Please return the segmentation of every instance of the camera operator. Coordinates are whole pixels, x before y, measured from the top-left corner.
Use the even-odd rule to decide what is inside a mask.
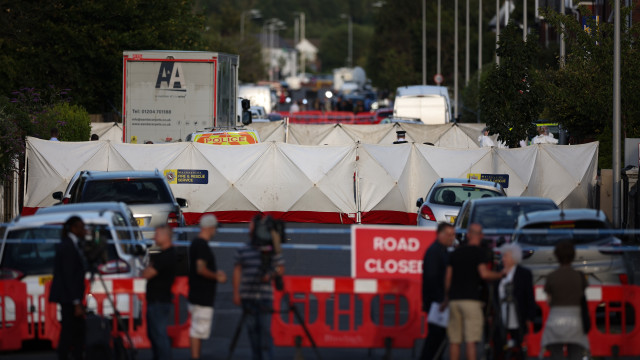
[[[85,289],[85,280],[86,264],[82,250],[82,244],[86,235],[85,224],[79,216],[72,216],[64,224],[61,236],[61,242],[56,247],[53,276],[50,292],[49,302],[59,303],[61,307],[61,330],[57,352],[59,360],[67,360],[70,351],[75,359],[84,359],[85,328],[83,300]]]
[[[171,343],[167,331],[172,304],[172,295],[171,290],[174,280],[176,271],[175,266],[177,259],[175,248],[172,245],[172,229],[167,225],[163,225],[156,228],[154,238],[156,245],[161,249],[160,253],[153,255],[149,264],[143,271],[142,275],[147,281],[146,293],[147,307],[147,328],[148,336],[152,346],[153,360],[164,360],[172,358],[171,347]]]
[[[247,321],[249,336],[254,360],[264,359],[262,349],[266,349],[266,359],[273,359],[273,343],[270,333],[271,315],[273,308],[272,280],[279,286],[277,279],[284,274],[284,261],[280,248],[280,242],[284,240],[276,228],[276,222],[268,216],[264,217],[257,215],[250,224],[250,243],[239,249],[236,255],[233,277],[233,300],[236,305],[241,305],[243,310],[243,316]]]

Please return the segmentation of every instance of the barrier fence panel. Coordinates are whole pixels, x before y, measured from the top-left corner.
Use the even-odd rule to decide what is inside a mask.
[[[4,280],[0,282],[0,351],[19,350],[22,346],[22,341],[33,338],[34,334],[29,328],[29,316],[27,312],[28,305],[26,284],[20,281],[14,280]]]
[[[111,316],[112,324],[112,336],[122,339],[126,347],[130,347],[132,342],[137,349],[146,349],[152,347],[147,336],[146,304],[146,280],[141,278],[128,278],[124,279],[105,279],[105,287],[96,279],[91,286],[87,286],[86,303],[89,309],[100,315],[107,317]],[[189,332],[190,320],[184,299],[188,296],[188,277],[177,277],[172,287],[173,298],[173,322],[166,328],[174,348],[189,348]],[[61,326],[58,315],[58,304],[48,302],[51,282],[45,284],[45,292],[39,299],[40,308],[39,315],[41,327],[39,334],[40,339],[51,341],[52,347],[57,348]],[[107,298],[107,292],[112,296],[130,339],[130,343],[123,328],[117,324],[117,320],[113,315],[113,308]],[[127,306],[122,306],[124,298]],[[26,305],[22,308],[26,310]]]
[[[590,286],[586,292],[591,324],[591,329],[588,335],[591,355],[596,357],[603,356],[640,356],[640,286],[623,285],[621,286]],[[541,341],[544,325],[539,330],[529,334],[526,339],[526,343],[529,356],[538,356],[541,349]],[[536,286],[535,293],[537,305],[540,307],[542,324],[546,323],[549,312],[549,306],[547,297],[542,286]]]
[[[284,279],[285,291],[274,291],[274,306],[275,314],[272,318],[272,330],[275,346],[311,346],[310,340],[306,336],[303,328],[295,319],[289,307],[297,307],[313,339],[318,347],[344,348],[412,348],[416,339],[422,337],[422,324],[421,307],[419,303],[421,286],[419,282],[401,279],[395,280],[357,279],[343,277],[331,278],[316,277],[286,276]]]

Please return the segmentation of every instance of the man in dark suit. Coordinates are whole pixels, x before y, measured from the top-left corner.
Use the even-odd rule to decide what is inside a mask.
[[[449,223],[442,222],[438,225],[437,232],[437,238],[425,253],[423,260],[422,298],[423,304],[423,311],[428,314],[433,303],[441,304],[445,296],[445,275],[447,266],[449,262],[449,255],[448,248],[454,245],[455,237],[455,228]],[[423,346],[421,357],[422,360],[426,360],[441,359],[444,352],[443,345],[446,338],[446,328],[430,323],[428,323],[428,335]]]
[[[500,248],[505,277],[500,282],[497,288],[499,305],[501,321],[504,331],[498,332],[500,337],[496,341],[498,359],[506,357],[504,344],[511,355],[518,359],[524,359],[526,354],[523,353],[522,345],[524,337],[536,316],[536,307],[533,284],[532,272],[519,264],[522,259],[522,250],[517,244],[507,244]],[[508,344],[506,341],[507,333],[511,340]]]
[[[56,245],[56,251],[52,284],[51,285],[49,301],[60,304],[62,318],[60,335],[57,352],[59,360],[68,360],[70,352],[74,359],[84,359],[84,343],[85,329],[83,301],[85,290],[85,277],[86,267],[81,248],[86,234],[85,225],[81,218],[77,216],[72,216],[66,222],[63,228],[61,242]]]

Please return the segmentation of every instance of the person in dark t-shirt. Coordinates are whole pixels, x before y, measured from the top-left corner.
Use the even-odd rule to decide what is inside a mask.
[[[143,271],[142,275],[147,281],[146,293],[147,307],[147,326],[148,336],[152,346],[153,359],[163,360],[172,358],[171,353],[171,343],[167,331],[172,303],[172,295],[171,290],[175,277],[176,270],[175,266],[177,258],[175,250],[172,244],[172,229],[166,225],[156,227],[154,239],[156,244],[161,251],[151,257],[150,263]]]
[[[208,243],[215,235],[218,223],[216,216],[207,214],[200,219],[200,231],[198,237],[192,241],[189,250],[189,308],[191,315],[190,342],[192,359],[199,359],[201,352],[201,343],[203,339],[208,339],[210,335],[213,316],[213,306],[218,282],[223,283],[227,280],[226,274],[221,270],[217,270],[215,257]]]
[[[480,245],[483,237],[482,228],[480,224],[470,224],[467,233],[468,244],[458,248],[451,254],[445,280],[445,300],[440,307],[444,308],[449,305],[450,311],[449,324],[447,328],[447,333],[450,343],[450,360],[459,360],[462,341],[466,341],[466,351],[468,359],[476,359],[476,343],[482,340],[483,318],[481,295],[481,288],[484,281],[493,281],[501,279],[503,274],[489,270],[486,264],[489,260],[486,252]]]

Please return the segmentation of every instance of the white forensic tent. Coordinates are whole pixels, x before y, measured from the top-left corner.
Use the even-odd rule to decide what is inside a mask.
[[[99,136],[99,140],[108,140],[112,142],[122,143],[123,136],[123,132],[122,125],[116,122],[100,123],[96,122],[91,122],[91,134],[96,134]]]
[[[360,144],[307,146],[272,142],[240,146],[217,146],[195,143],[178,143],[149,145],[102,142],[56,142],[27,138],[28,179],[25,191],[25,213],[32,213],[36,208],[53,205],[52,192],[64,190],[72,176],[79,170],[161,170],[179,169],[207,171],[207,184],[171,184],[174,195],[188,199],[190,206],[185,212],[189,221],[193,222],[203,213],[215,213],[223,221],[248,221],[256,212],[267,212],[291,221],[320,222],[411,223],[416,221],[416,199],[425,195],[435,180],[441,177],[465,177],[469,174],[501,174],[509,176],[508,196],[543,196],[552,199],[563,208],[586,207],[592,203],[592,190],[596,179],[598,143],[573,146],[539,145],[515,149],[482,148],[470,149],[452,149],[419,144],[386,145]]]

